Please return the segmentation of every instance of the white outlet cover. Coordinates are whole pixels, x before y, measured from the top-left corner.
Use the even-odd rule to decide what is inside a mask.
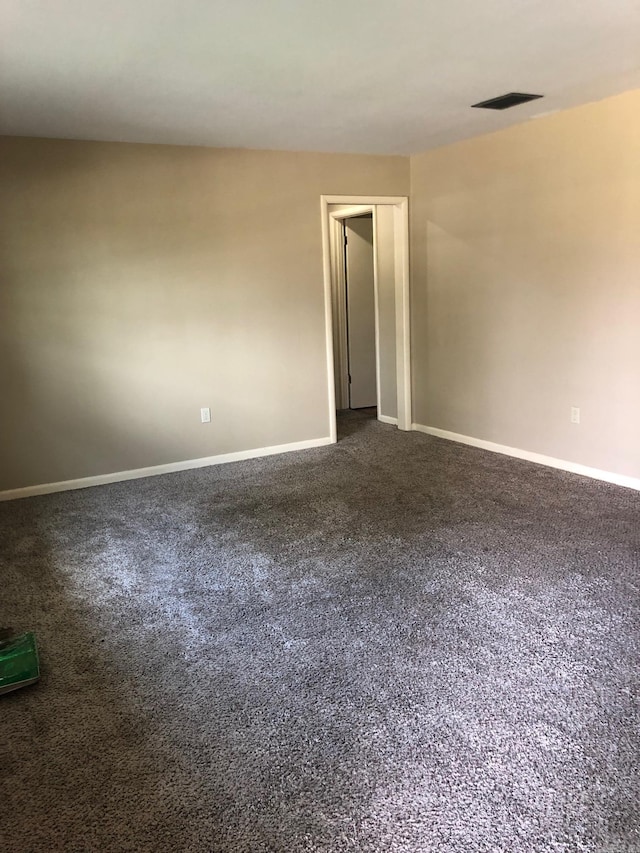
[[[201,410],[201,423],[209,423],[211,420],[210,407],[202,407]]]

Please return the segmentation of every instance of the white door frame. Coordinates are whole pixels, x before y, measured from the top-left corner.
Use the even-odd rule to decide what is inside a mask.
[[[334,353],[334,337],[332,295],[332,274],[343,275],[331,254],[330,228],[342,227],[339,220],[371,211],[374,219],[374,266],[378,401],[380,397],[379,380],[380,374],[378,336],[378,301],[376,235],[376,205],[393,205],[394,219],[395,291],[396,324],[397,414],[398,428],[408,431],[412,430],[411,404],[410,333],[408,197],[370,196],[336,196],[322,195],[321,200],[325,318],[325,332],[327,359],[328,397],[330,436],[332,443],[337,441]],[[357,208],[351,211],[347,208],[335,213],[329,214],[329,207],[333,203]],[[337,343],[341,347],[347,344],[339,339]]]

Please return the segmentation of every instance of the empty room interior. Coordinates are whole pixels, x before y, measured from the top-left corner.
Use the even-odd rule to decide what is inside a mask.
[[[0,32],[0,849],[5,853],[176,851],[211,853],[640,853],[640,5],[629,0],[447,2],[193,0],[3,1]]]

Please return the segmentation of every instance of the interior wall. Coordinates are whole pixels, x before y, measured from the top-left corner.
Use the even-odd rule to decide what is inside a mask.
[[[352,410],[378,406],[378,397],[374,255],[374,233],[372,212],[360,216],[350,217],[344,221],[344,230],[347,243],[345,264],[349,386],[349,406]]]
[[[379,322],[380,401],[379,414],[392,418],[397,418],[396,324],[394,209],[389,205],[376,205],[376,239]]]
[[[320,208],[321,194],[408,195],[409,172],[407,158],[250,151],[3,137],[0,146],[0,491],[317,438],[329,435]],[[212,423],[200,424],[200,407],[211,407]]]
[[[635,91],[411,158],[412,280],[414,419],[418,423],[635,477],[640,476],[640,155],[640,91]],[[581,424],[570,423],[570,407],[581,409]]]

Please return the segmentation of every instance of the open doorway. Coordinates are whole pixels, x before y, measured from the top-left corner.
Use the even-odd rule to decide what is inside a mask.
[[[373,213],[366,213],[361,215],[347,218],[342,221],[344,253],[344,291],[346,306],[346,377],[348,408],[352,410],[378,409],[378,398],[376,353],[376,330],[373,229]],[[343,369],[342,365],[336,362],[336,354],[334,351],[334,366],[337,373]]]
[[[411,430],[411,415],[409,349],[408,241],[408,203],[406,198],[323,196],[321,200],[323,235],[329,414],[332,440],[336,441],[336,409],[358,411],[406,430]]]

